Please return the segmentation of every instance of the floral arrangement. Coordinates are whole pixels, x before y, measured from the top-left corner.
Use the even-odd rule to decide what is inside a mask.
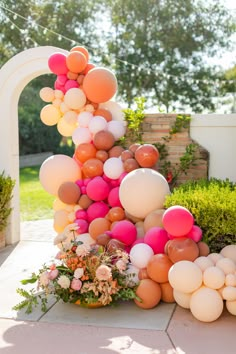
[[[73,235],[70,241],[65,242],[68,238],[68,229],[64,232],[56,236],[54,243],[59,245],[60,249],[51,265],[43,265],[38,274],[34,273],[29,279],[25,279],[20,282],[24,285],[37,282],[37,288],[28,291],[21,288],[17,289],[17,293],[26,298],[12,309],[19,310],[26,307],[26,313],[30,313],[41,301],[41,308],[44,313],[47,309],[48,295],[54,295],[57,300],[62,300],[66,302],[78,304],[87,307],[99,307],[113,304],[120,300],[125,300],[138,299],[135,292],[138,283],[133,278],[135,275],[128,271],[129,267],[129,257],[128,253],[121,249],[107,246],[102,246],[95,243],[91,243],[91,239],[82,241],[75,235],[76,226],[71,223],[69,233]]]

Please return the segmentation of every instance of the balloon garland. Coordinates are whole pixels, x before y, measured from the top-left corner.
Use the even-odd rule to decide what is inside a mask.
[[[81,241],[88,240],[111,249],[118,248],[124,249],[129,253],[130,265],[126,271],[136,275],[137,293],[142,301],[135,300],[136,305],[147,310],[156,306],[161,300],[170,303],[175,302],[181,306],[190,310],[194,317],[203,322],[215,321],[222,313],[225,301],[226,307],[231,314],[236,315],[236,246],[227,246],[219,254],[211,253],[207,245],[202,240],[202,231],[194,222],[193,215],[186,208],[177,205],[164,210],[165,197],[170,193],[168,182],[157,170],[159,151],[151,144],[134,144],[125,149],[119,145],[119,139],[126,134],[126,124],[121,106],[113,100],[117,90],[117,81],[113,72],[89,62],[89,54],[86,48],[78,46],[71,49],[67,54],[53,53],[48,60],[48,65],[51,71],[56,77],[53,88],[45,87],[40,90],[40,98],[47,103],[41,110],[40,117],[43,123],[49,126],[57,126],[58,132],[65,137],[71,137],[75,146],[74,155],[70,157],[65,155],[54,155],[45,160],[40,169],[39,177],[44,190],[55,196],[54,207],[54,229],[59,235],[71,224],[77,224],[77,236]],[[65,245],[70,239],[62,241]]]

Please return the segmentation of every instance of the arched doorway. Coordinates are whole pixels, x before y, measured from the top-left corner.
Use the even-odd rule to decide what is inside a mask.
[[[20,240],[20,223],[19,200],[19,154],[18,131],[18,103],[20,95],[24,88],[30,81],[39,76],[50,72],[47,64],[48,58],[51,54],[59,51],[62,52],[67,52],[61,49],[51,46],[32,48],[18,54],[9,60],[0,70],[0,106],[1,110],[0,119],[0,172],[5,171],[5,173],[15,180],[16,182],[11,203],[13,210],[10,216],[7,230],[6,239],[6,244],[12,244]]]

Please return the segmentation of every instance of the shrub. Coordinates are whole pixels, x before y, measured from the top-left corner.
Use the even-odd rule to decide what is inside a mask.
[[[10,208],[9,203],[12,197],[12,193],[15,183],[9,176],[5,176],[3,172],[0,176],[0,232],[4,230],[6,228],[7,224],[8,217],[10,214],[12,209]]]
[[[211,252],[218,252],[225,246],[229,244],[236,244],[236,184],[227,180],[224,181],[216,179],[207,180],[203,179],[201,180],[188,182],[175,189],[171,195],[166,197],[165,207],[169,207],[175,205],[180,205],[186,207],[193,215],[195,219],[195,224],[202,228],[203,234],[203,240],[209,245]]]

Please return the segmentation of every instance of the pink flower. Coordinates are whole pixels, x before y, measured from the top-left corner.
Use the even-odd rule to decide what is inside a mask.
[[[82,268],[77,268],[74,272],[74,277],[77,279],[81,278],[84,274],[84,269]]]
[[[49,273],[46,271],[42,273],[39,278],[39,282],[40,286],[46,286],[48,285],[50,281],[49,277]]]
[[[74,290],[79,291],[81,289],[82,285],[82,283],[80,279],[73,278],[72,282],[71,283],[71,288]]]
[[[116,266],[121,273],[123,271],[126,270],[127,266],[125,262],[124,261],[120,259],[120,261],[119,259],[116,263]]]
[[[112,275],[111,269],[107,266],[105,265],[100,265],[97,269],[96,271],[96,275],[97,279],[102,281],[106,281],[110,279],[111,279]]]
[[[59,272],[57,269],[54,269],[50,271],[48,275],[48,277],[50,280],[54,280],[58,276]]]

